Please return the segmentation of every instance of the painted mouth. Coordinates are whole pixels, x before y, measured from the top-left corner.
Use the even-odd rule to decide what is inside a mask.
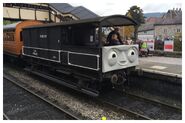
[[[119,61],[118,64],[122,66],[126,64],[126,61]]]

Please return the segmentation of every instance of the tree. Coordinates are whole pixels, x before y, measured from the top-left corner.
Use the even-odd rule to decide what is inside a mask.
[[[15,23],[14,21],[3,20],[3,25],[5,25]]]
[[[144,20],[144,16],[142,8],[141,10],[140,7],[136,6],[132,6],[128,11],[126,14],[126,16],[127,16],[133,19],[140,25],[145,22]]]
[[[182,51],[182,33],[176,33],[174,37],[174,51]]]
[[[132,37],[133,37],[133,33],[135,29],[134,28],[133,26],[125,26],[124,29],[124,34],[125,38]]]
[[[133,7],[129,7],[131,8],[127,11],[126,16],[130,17],[131,18],[137,22],[138,23],[138,27],[137,25],[134,32],[136,32],[134,34],[136,37],[137,40],[137,34],[136,34],[138,30],[138,28],[141,24],[145,22],[144,20],[144,16],[142,8],[141,10],[140,7],[136,6],[131,6]],[[129,27],[125,27],[125,35],[126,37],[130,37],[131,36],[134,29],[132,26],[127,26]]]

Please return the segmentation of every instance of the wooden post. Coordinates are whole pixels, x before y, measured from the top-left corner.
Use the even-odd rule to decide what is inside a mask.
[[[37,20],[36,11],[36,7],[35,10],[35,20]]]
[[[19,18],[21,21],[21,12],[20,11],[21,7],[19,7]]]
[[[135,37],[134,44],[135,44],[138,38],[138,31],[139,25],[137,25],[135,26],[134,35],[134,39]]]

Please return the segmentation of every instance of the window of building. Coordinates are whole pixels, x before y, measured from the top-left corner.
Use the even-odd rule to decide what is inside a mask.
[[[181,32],[181,30],[179,29],[177,29],[177,32]]]
[[[167,29],[164,29],[164,33],[167,33]]]

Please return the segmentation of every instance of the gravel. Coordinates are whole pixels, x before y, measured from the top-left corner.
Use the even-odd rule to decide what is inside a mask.
[[[23,70],[19,70],[9,65],[4,64],[3,69],[7,72],[13,76],[17,78],[23,82],[27,84],[31,87],[40,92],[43,93],[48,96],[48,98],[60,105],[64,105],[74,112],[76,112],[84,117],[88,118],[86,119],[100,120],[104,115],[107,119],[108,120],[120,120],[131,119],[130,117],[125,114],[118,112],[120,111],[115,111],[110,108],[97,103],[92,101],[93,100],[86,99],[79,96],[75,96],[65,91],[65,89],[62,89],[62,86],[60,89],[50,85],[42,81],[42,82],[32,77]]]

